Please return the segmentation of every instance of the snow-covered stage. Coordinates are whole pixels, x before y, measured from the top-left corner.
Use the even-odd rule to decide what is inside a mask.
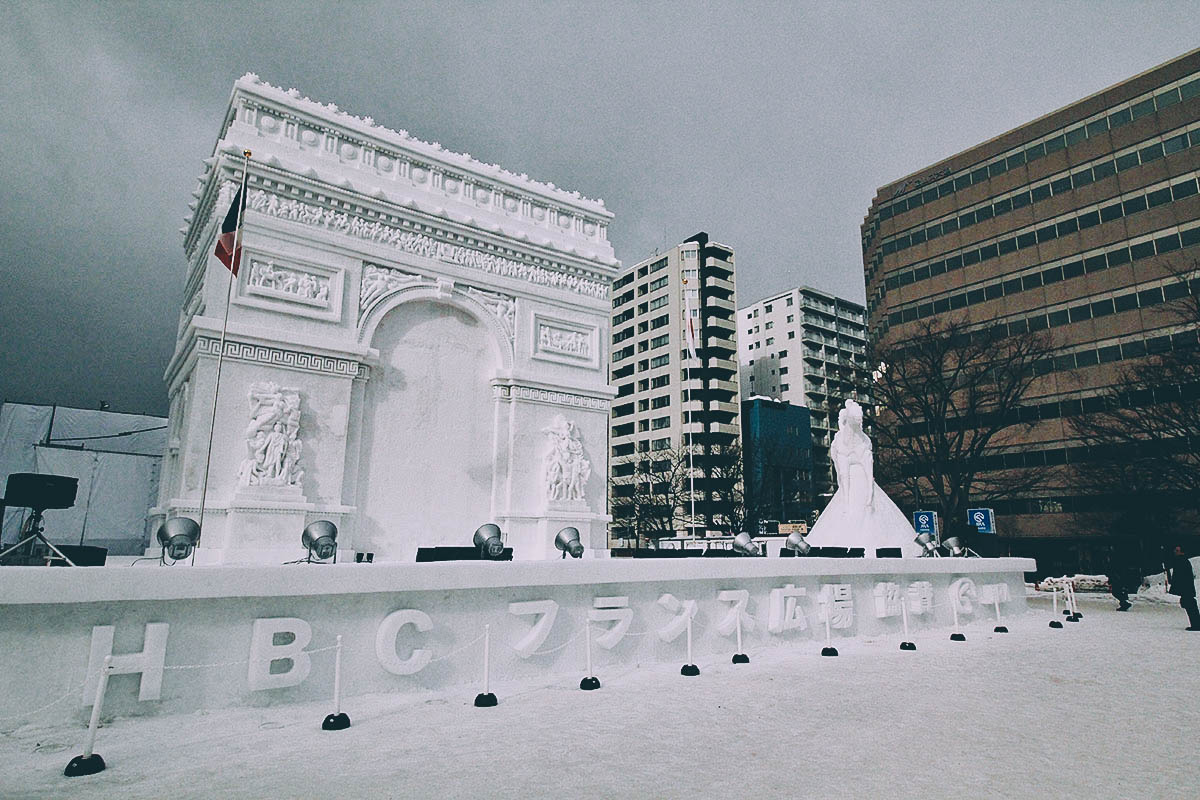
[[[105,656],[113,655],[114,673],[104,703],[105,714],[137,715],[318,700],[332,696],[335,637],[343,636],[343,691],[346,696],[383,692],[408,692],[462,686],[463,693],[474,693],[482,675],[484,627],[491,625],[491,676],[494,681],[584,675],[589,620],[594,672],[602,680],[607,668],[657,662],[685,664],[689,615],[696,659],[736,653],[739,626],[746,654],[771,646],[820,649],[826,639],[826,618],[833,643],[854,637],[893,637],[899,643],[906,615],[913,640],[934,629],[945,636],[956,614],[962,622],[994,619],[997,603],[1004,618],[1025,612],[1023,573],[1035,567],[1029,559],[925,559],[728,558],[663,560],[592,559],[531,562],[471,562],[169,568],[6,568],[0,591],[0,674],[9,676],[0,718],[36,711],[38,723],[86,717]]]

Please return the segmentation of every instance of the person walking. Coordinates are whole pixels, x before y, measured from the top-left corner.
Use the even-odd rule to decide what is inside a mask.
[[[1130,590],[1136,591],[1137,586],[1133,581],[1130,573],[1134,571],[1125,552],[1115,548],[1110,551],[1108,570],[1108,577],[1112,596],[1118,600],[1119,605],[1117,610],[1123,612],[1130,608],[1129,596]]]
[[[1194,571],[1182,545],[1175,545],[1174,554],[1167,570],[1167,591],[1171,594],[1178,596],[1180,605],[1188,614],[1189,622],[1188,631],[1200,631],[1200,611],[1197,607],[1197,600]]]

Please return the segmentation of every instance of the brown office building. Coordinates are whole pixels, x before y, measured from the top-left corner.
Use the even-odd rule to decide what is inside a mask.
[[[1188,292],[1172,273],[1200,258],[1200,50],[1196,50],[879,189],[862,228],[870,339],[885,345],[901,342],[926,318],[964,318],[980,327],[1007,326],[1008,333],[1048,330],[1055,354],[1038,362],[1039,377],[1022,418],[1039,420],[1019,442],[987,454],[986,468],[1045,466],[1055,485],[995,504],[1002,549],[1039,558],[1042,567],[1103,571],[1104,527],[1082,523],[1098,504],[1071,481],[1072,465],[1089,458],[1071,419],[1098,409],[1099,395],[1114,384],[1121,368],[1154,353],[1196,344],[1196,331],[1160,306]]]

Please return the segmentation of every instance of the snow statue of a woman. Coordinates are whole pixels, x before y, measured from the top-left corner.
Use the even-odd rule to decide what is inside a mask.
[[[839,415],[839,426],[831,444],[830,453],[836,473],[838,488],[808,536],[810,545],[863,548],[867,557],[874,557],[877,548],[900,548],[903,555],[915,557],[921,555],[921,548],[914,543],[915,533],[904,514],[874,481],[872,443],[863,430],[862,408],[854,400],[847,400]]]

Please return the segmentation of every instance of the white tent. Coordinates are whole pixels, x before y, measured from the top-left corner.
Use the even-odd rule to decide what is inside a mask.
[[[31,472],[71,476],[79,480],[76,502],[72,509],[46,511],[46,537],[56,543],[95,545],[108,548],[110,554],[141,554],[149,541],[146,526],[147,510],[156,503],[161,461],[167,442],[166,418],[95,410],[12,403],[0,405],[0,489],[12,472]],[[3,517],[3,538],[6,543],[14,542],[28,509],[8,508]]]

